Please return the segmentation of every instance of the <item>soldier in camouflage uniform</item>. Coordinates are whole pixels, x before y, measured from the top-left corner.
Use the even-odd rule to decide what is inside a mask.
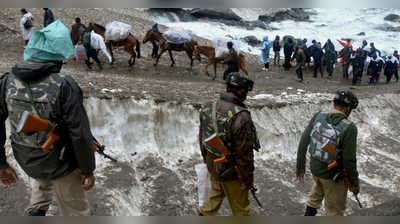
[[[328,78],[330,79],[332,78],[332,74],[334,70],[334,66],[337,62],[337,57],[336,52],[331,49],[328,47],[325,52],[323,62],[326,67],[327,72],[328,74]]]
[[[227,92],[221,95],[219,100],[206,103],[200,114],[200,127],[199,140],[202,157],[211,175],[211,179],[212,191],[200,209],[200,215],[213,216],[217,214],[224,198],[227,197],[234,216],[246,216],[251,215],[250,210],[250,202],[248,198],[249,189],[253,186],[254,174],[254,166],[253,149],[258,151],[260,147],[255,127],[252,121],[250,113],[243,102],[245,101],[248,91],[252,91],[253,81],[235,72],[228,74],[227,80]],[[204,141],[214,133],[218,133],[218,135],[235,160],[239,171],[242,177],[242,182],[239,181],[237,171],[227,163],[214,165],[214,160],[222,157],[221,152],[213,150]],[[216,125],[218,129],[217,132],[213,125],[212,113],[215,102],[216,120]]]
[[[353,193],[357,195],[359,191],[359,184],[358,173],[356,165],[357,161],[356,156],[357,127],[347,119],[352,111],[357,108],[358,102],[357,97],[349,91],[342,92],[338,91],[335,95],[334,100],[334,110],[329,113],[316,113],[312,118],[302,135],[299,145],[297,155],[296,177],[299,181],[303,181],[305,173],[306,161],[306,155],[308,147],[311,156],[310,165],[311,172],[314,180],[314,184],[309,195],[309,200],[307,201],[306,216],[312,216],[316,215],[317,211],[320,207],[323,200],[325,200],[325,210],[327,216],[343,216],[346,208],[346,201],[348,188],[341,178],[338,182],[332,180],[339,168],[337,167],[328,171],[327,166],[330,162],[324,162],[324,159],[318,158],[314,152],[321,151],[319,147],[321,139],[314,137],[316,131],[326,131],[326,126],[331,126],[334,131],[339,133],[337,135],[324,133],[322,136],[334,136],[332,141],[335,149],[339,154],[340,157],[338,162],[341,163],[347,172],[350,181],[353,187]]]
[[[86,191],[91,189],[95,183],[95,177],[93,173],[95,168],[95,159],[93,149],[93,137],[90,130],[89,121],[83,103],[83,96],[82,91],[73,78],[67,75],[59,74],[63,61],[73,55],[74,51],[67,27],[58,20],[42,30],[35,33],[32,37],[33,42],[25,49],[24,56],[25,61],[41,62],[35,63],[16,64],[12,69],[11,74],[5,74],[0,80],[0,183],[4,188],[17,186],[18,177],[15,171],[7,162],[4,145],[6,137],[5,122],[9,117],[11,133],[11,144],[14,156],[20,166],[28,176],[36,180],[32,188],[30,204],[28,208],[29,215],[36,216],[41,216],[45,214],[52,202],[55,193],[60,215],[90,215],[90,208],[87,198]],[[57,123],[62,122],[61,131],[68,134],[54,144],[47,153],[40,149],[48,137],[47,132],[17,133],[16,128],[22,113],[25,110],[43,119]],[[52,32],[57,32],[59,38],[55,39],[45,38]],[[70,155],[60,159],[59,155],[63,147],[65,147],[65,154]],[[44,43],[51,47],[42,49],[34,43]]]

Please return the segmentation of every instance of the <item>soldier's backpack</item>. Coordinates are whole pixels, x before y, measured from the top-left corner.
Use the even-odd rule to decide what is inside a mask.
[[[340,150],[338,147],[340,140],[340,134],[352,123],[345,118],[336,125],[331,125],[332,121],[327,122],[326,118],[329,117],[329,114],[323,113],[319,113],[313,124],[313,128],[310,135],[311,137],[311,141],[309,147],[309,152],[312,157],[324,163],[329,164],[333,162],[336,159],[323,149],[330,141],[338,154]]]
[[[207,139],[215,133],[218,132],[218,135],[223,142],[226,147],[229,147],[227,140],[226,130],[229,120],[237,114],[243,111],[248,111],[246,108],[238,106],[234,106],[225,114],[220,113],[216,111],[216,121],[218,129],[217,132],[213,125],[212,114],[214,103],[210,101],[204,106],[202,116],[202,138],[203,140]],[[211,153],[220,157],[223,156],[220,150],[216,149],[209,145],[204,143],[205,148]]]

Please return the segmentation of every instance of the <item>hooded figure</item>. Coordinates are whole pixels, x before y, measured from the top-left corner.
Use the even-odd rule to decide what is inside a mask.
[[[394,57],[392,53],[389,53],[387,58],[386,61],[384,73],[387,78],[386,84],[389,84],[391,79],[393,75],[397,69],[397,67],[399,63],[398,59],[395,57]]]
[[[366,85],[370,85],[375,82],[377,84],[379,84],[379,80],[381,69],[382,71],[383,64],[385,64],[384,60],[375,53],[371,55],[371,60],[368,66],[368,72],[370,80],[369,81]]]
[[[335,51],[335,47],[329,38],[326,43],[324,45],[322,49],[323,51],[324,49],[326,53],[327,50],[330,50]]]
[[[93,136],[91,132],[89,120],[85,109],[82,90],[72,77],[61,73],[62,62],[74,54],[74,50],[68,29],[61,21],[57,20],[45,28],[35,32],[24,52],[24,61],[33,63],[20,63],[13,66],[10,73],[0,77],[0,186],[5,187],[13,187],[17,185],[18,175],[12,167],[16,163],[8,164],[4,146],[6,135],[5,123],[8,118],[10,125],[7,131],[10,135],[11,145],[15,159],[22,170],[34,181],[31,190],[31,197],[27,211],[30,216],[44,216],[49,208],[53,203],[53,196],[55,196],[60,216],[91,216],[91,211],[87,193],[95,184],[94,170],[97,166],[93,149]],[[21,118],[27,111],[40,119],[44,119],[51,124],[63,124],[57,126],[61,138],[54,143],[49,144],[50,149],[46,152],[41,148],[48,139],[48,132],[36,131],[40,129],[35,121],[26,121],[30,126],[37,128],[28,134],[21,133],[14,124],[18,124]]]
[[[269,69],[269,58],[271,46],[271,42],[268,40],[268,36],[264,36],[261,50],[261,62],[264,63],[265,66],[266,67],[261,70],[268,71]]]
[[[289,37],[288,40],[289,41],[284,44],[284,55],[285,59],[284,66],[284,70],[289,70],[290,66],[291,68],[290,61],[293,51],[293,42],[292,38]]]
[[[55,21],[54,18],[52,11],[48,8],[43,8],[44,12],[45,11],[43,15],[44,19],[44,24],[43,22],[44,27],[48,26],[50,24]]]

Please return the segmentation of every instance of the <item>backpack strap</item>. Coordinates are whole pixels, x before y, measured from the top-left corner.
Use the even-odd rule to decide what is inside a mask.
[[[335,132],[335,138],[336,146],[339,147],[339,139],[337,133],[338,132],[332,120],[329,115],[331,114],[329,112],[327,115],[326,113],[325,119],[326,119],[327,123],[331,125]],[[338,150],[337,152],[338,154],[341,150],[340,148],[336,149]],[[339,123],[346,119],[347,118],[345,118],[341,120],[338,124],[341,124]],[[329,123],[327,119],[326,118],[326,117],[328,117],[330,118],[329,121],[330,119]],[[348,126],[342,131],[343,133],[347,128]],[[351,121],[350,124],[352,123]]]
[[[215,133],[218,135],[219,135],[218,131],[218,127],[216,121],[216,108],[218,100],[217,102],[217,100],[213,103],[212,112],[212,121]]]
[[[31,103],[35,110],[37,114],[37,116],[41,118],[39,111],[33,99],[29,84],[26,80],[21,80],[26,90],[29,97]],[[45,131],[47,132],[51,132],[50,131],[52,127],[52,122],[48,121],[47,128]]]
[[[8,72],[6,73],[1,77],[0,78],[1,82],[0,89],[0,105],[2,109],[3,110],[7,111],[7,105],[5,103],[5,96],[6,88],[6,84],[8,80],[10,72],[9,74]]]

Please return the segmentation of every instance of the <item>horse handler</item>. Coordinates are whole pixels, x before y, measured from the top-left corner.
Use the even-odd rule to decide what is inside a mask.
[[[85,47],[87,58],[85,61],[85,63],[87,66],[86,70],[89,71],[93,69],[91,66],[90,62],[90,58],[94,58],[92,59],[98,64],[99,68],[99,70],[103,70],[103,67],[101,62],[98,58],[96,50],[92,47],[91,42],[91,33],[86,31],[84,28],[80,27],[79,29],[79,33],[81,36],[81,41],[78,42],[78,44],[83,44],[84,48]]]
[[[229,52],[228,57],[220,62],[222,64],[228,64],[228,68],[225,71],[223,75],[223,80],[226,80],[226,77],[229,73],[234,72],[239,72],[239,62],[238,55],[236,51],[233,47],[233,43],[229,41],[228,43],[227,41],[227,46],[229,50]]]

